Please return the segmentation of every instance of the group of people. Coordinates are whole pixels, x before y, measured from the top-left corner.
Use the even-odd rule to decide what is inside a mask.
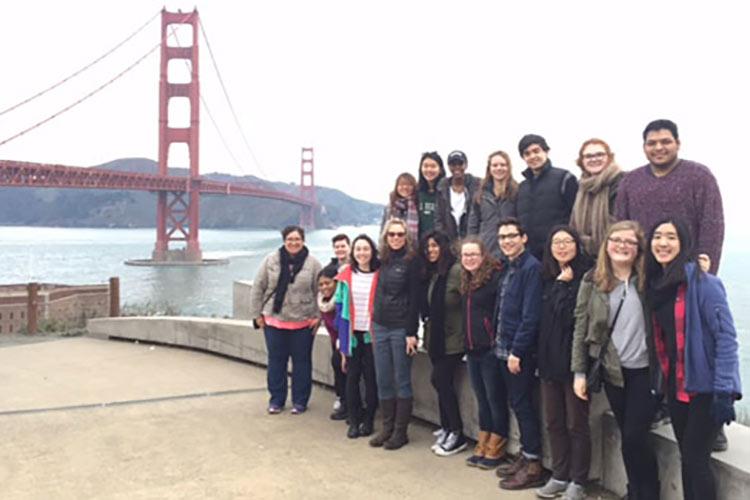
[[[453,379],[464,359],[478,407],[479,435],[466,465],[497,472],[502,489],[536,488],[539,498],[583,499],[590,463],[589,399],[602,386],[621,432],[622,453],[631,499],[659,499],[659,469],[647,435],[661,401],[667,407],[681,455],[684,498],[715,499],[716,488],[708,460],[721,426],[734,420],[734,401],[741,397],[736,333],[723,286],[717,277],[724,232],[721,198],[715,178],[706,166],[679,158],[678,126],[668,120],[655,120],[643,130],[643,148],[649,163],[631,172],[621,172],[607,143],[597,138],[584,141],[579,152],[580,181],[569,171],[552,166],[546,139],[533,133],[520,139],[518,151],[527,166],[520,184],[513,180],[510,155],[500,150],[489,155],[484,179],[478,180],[467,172],[466,154],[456,150],[446,157],[451,176],[447,178],[441,156],[434,151],[421,155],[418,179],[409,173],[399,175],[385,211],[379,243],[362,233],[351,241],[343,233],[332,238],[336,257],[324,267],[306,251],[303,229],[294,225],[283,229],[284,246],[264,259],[252,288],[251,311],[256,327],[264,329],[268,353],[269,414],[281,413],[287,398],[287,361],[292,358],[292,414],[305,412],[310,395],[312,337],[323,320],[331,340],[337,402],[331,419],[348,421],[348,438],[373,435],[376,408],[382,413],[382,427],[368,443],[391,450],[405,446],[412,407],[411,364],[418,347],[418,325],[423,324],[422,346],[432,362],[431,381],[438,395],[440,421],[432,451],[439,456],[452,456],[468,447]],[[507,452],[510,407],[520,429],[521,452],[512,458]],[[549,435],[552,476],[542,467],[541,424]],[[541,418],[533,397],[538,386],[541,397]]]

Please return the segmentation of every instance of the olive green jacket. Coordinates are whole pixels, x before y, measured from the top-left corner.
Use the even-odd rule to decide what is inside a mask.
[[[456,354],[464,352],[464,339],[462,315],[461,295],[460,294],[461,270],[460,263],[456,262],[451,268],[448,273],[446,284],[445,303],[445,355]],[[430,336],[430,324],[429,320],[424,323],[424,346],[429,346]]]
[[[584,275],[578,293],[575,311],[576,318],[573,341],[571,361],[571,371],[578,374],[587,372],[591,358],[595,359],[599,356],[603,343],[609,336],[609,294],[598,290],[593,280],[593,269]],[[620,387],[624,386],[624,381],[619,358],[614,343],[610,341],[603,359],[604,375],[606,380],[613,385]],[[639,293],[641,304],[645,303],[643,295]]]

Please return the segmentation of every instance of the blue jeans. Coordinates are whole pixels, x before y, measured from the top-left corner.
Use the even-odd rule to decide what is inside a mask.
[[[270,405],[282,407],[286,404],[287,392],[287,368],[289,357],[292,359],[292,404],[306,408],[309,400],[312,388],[312,349],[314,337],[310,328],[291,330],[280,329],[266,325],[264,329],[265,338],[268,355],[267,384],[270,395]]]
[[[374,351],[378,396],[380,400],[399,398],[412,398],[411,375],[411,357],[406,354],[406,330],[402,328],[391,329],[372,322],[373,331]]]
[[[539,413],[533,402],[533,393],[537,380],[535,376],[536,362],[530,355],[521,360],[521,371],[517,374],[511,374],[507,367],[507,360],[499,360],[502,368],[502,373],[508,392],[511,407],[517,419],[521,436],[520,438],[523,454],[529,459],[537,459],[541,457],[542,449]]]
[[[481,431],[491,432],[507,438],[509,433],[509,421],[506,388],[501,373],[500,361],[494,354],[491,349],[481,353],[471,352],[467,355],[467,366],[471,383],[477,402],[479,413],[479,427]]]

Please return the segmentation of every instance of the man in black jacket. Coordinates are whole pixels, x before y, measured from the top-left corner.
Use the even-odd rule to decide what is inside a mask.
[[[552,166],[548,156],[549,147],[544,137],[529,133],[520,140],[518,149],[528,168],[521,173],[526,179],[519,185],[517,208],[518,218],[528,234],[528,249],[539,261],[542,257],[544,244],[551,228],[557,224],[568,224],[578,188],[578,181],[569,171]]]
[[[452,242],[466,236],[470,209],[472,205],[472,200],[478,188],[479,180],[466,172],[468,162],[466,155],[461,151],[455,150],[448,155],[447,161],[452,177],[442,179],[437,186],[435,229],[444,232]]]

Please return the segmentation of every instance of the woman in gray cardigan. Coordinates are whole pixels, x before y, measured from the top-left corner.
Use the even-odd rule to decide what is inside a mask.
[[[283,246],[265,257],[257,273],[251,290],[250,313],[256,328],[263,328],[268,355],[267,382],[270,397],[268,414],[277,414],[283,411],[287,396],[287,366],[290,356],[292,360],[292,414],[299,414],[306,411],[312,388],[312,363],[311,356],[314,336],[319,322],[319,314],[317,306],[317,278],[322,266],[309,252],[304,243],[304,230],[298,226],[288,226],[282,230]]]
[[[509,155],[503,151],[498,151],[489,154],[485,176],[476,193],[469,213],[468,230],[468,235],[479,235],[485,246],[495,258],[500,258],[501,254],[497,239],[498,223],[505,218],[516,216],[516,200],[518,189],[518,183],[512,178],[512,167]]]

